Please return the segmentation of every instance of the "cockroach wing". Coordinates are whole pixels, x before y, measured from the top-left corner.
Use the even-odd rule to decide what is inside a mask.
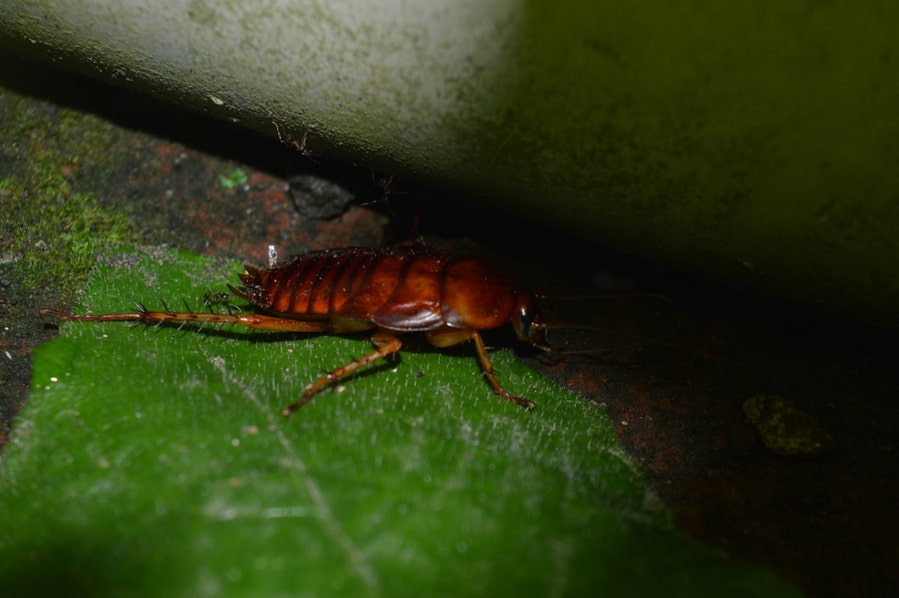
[[[412,301],[407,303],[398,303],[392,302],[377,310],[372,319],[373,323],[382,328],[390,330],[414,332],[431,330],[441,327],[444,323],[439,304],[435,304],[419,301]]]
[[[400,267],[395,272],[389,271],[394,276],[382,276],[372,275],[369,281],[369,286],[376,287],[379,281],[384,288],[390,288],[390,295],[373,311],[372,322],[385,329],[400,331],[426,331],[441,327],[443,323],[441,277],[446,264],[447,258],[422,249],[412,248],[404,252],[397,251],[393,257]],[[379,263],[379,270],[390,263],[386,258]]]

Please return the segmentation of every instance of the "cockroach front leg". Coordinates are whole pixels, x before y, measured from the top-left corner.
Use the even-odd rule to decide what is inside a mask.
[[[437,347],[446,347],[458,344],[470,340],[474,341],[477,353],[484,375],[497,395],[509,401],[520,405],[529,411],[533,409],[536,404],[528,399],[511,394],[503,388],[494,374],[494,370],[482,338],[478,332],[473,330],[443,329],[426,333],[430,343]]]
[[[399,351],[402,345],[401,340],[389,333],[380,330],[371,337],[372,343],[376,345],[376,350],[330,372],[309,386],[299,400],[283,409],[280,413],[287,417],[307,403],[319,390],[331,383],[352,373],[358,369],[388,356]]]

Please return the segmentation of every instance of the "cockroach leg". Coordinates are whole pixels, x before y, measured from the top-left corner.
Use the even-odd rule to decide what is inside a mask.
[[[325,321],[307,321],[257,314],[239,314],[157,311],[146,310],[141,306],[141,311],[124,313],[89,315],[81,314],[72,314],[49,308],[42,308],[39,313],[71,321],[132,321],[146,324],[183,323],[204,324],[213,323],[241,325],[255,329],[285,332],[321,332],[329,330],[329,323]]]
[[[371,338],[372,343],[376,346],[376,350],[330,372],[309,386],[299,400],[281,410],[283,416],[287,417],[307,403],[318,391],[329,384],[354,372],[360,368],[398,352],[402,345],[400,339],[387,332],[378,331]]]
[[[513,395],[503,388],[494,374],[493,366],[490,360],[484,343],[480,334],[473,331],[472,338],[475,343],[477,353],[485,376],[492,387],[497,394],[502,397],[525,408],[526,410],[530,411],[535,408],[535,403],[525,398]]]
[[[481,335],[475,330],[450,329],[426,332],[426,336],[430,343],[438,348],[452,346],[470,340],[474,341],[478,357],[484,374],[496,394],[509,401],[520,405],[529,411],[535,407],[535,403],[527,399],[513,395],[503,388],[494,374],[494,369]]]

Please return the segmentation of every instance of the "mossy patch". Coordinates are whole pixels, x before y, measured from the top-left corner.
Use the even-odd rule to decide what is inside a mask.
[[[124,213],[101,207],[95,195],[73,192],[70,185],[62,175],[46,175],[29,179],[13,176],[0,180],[0,204],[6,217],[2,232],[4,262],[13,265],[9,273],[25,289],[53,287],[62,295],[71,298],[77,289],[83,286],[87,274],[100,251],[112,243],[136,240],[133,227]]]
[[[115,128],[95,117],[48,103],[40,104],[4,89],[0,103],[0,130],[9,143],[4,152],[5,162],[0,166],[0,260],[4,269],[3,278],[30,295],[39,288],[44,296],[58,294],[68,301],[84,283],[88,272],[100,250],[114,242],[136,241],[137,237],[126,213],[103,206],[95,195],[78,191],[76,183],[85,167],[90,170],[97,165],[107,165],[112,158],[107,150],[114,141]]]

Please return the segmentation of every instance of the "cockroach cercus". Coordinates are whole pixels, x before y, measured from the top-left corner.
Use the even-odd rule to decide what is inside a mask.
[[[238,297],[246,300],[259,313],[212,313],[152,311],[139,304],[136,312],[88,315],[74,314],[43,307],[40,312],[63,320],[82,321],[134,321],[147,324],[171,322],[232,324],[270,331],[344,334],[373,330],[371,340],[376,350],[331,371],[310,385],[297,401],[281,410],[286,417],[303,406],[324,386],[402,349],[400,334],[421,331],[434,347],[444,348],[472,340],[486,380],[498,395],[531,411],[536,403],[505,391],[496,377],[480,332],[511,323],[517,338],[546,351],[546,325],[541,321],[537,296],[476,258],[448,255],[422,245],[402,245],[378,249],[354,247],[316,251],[293,257],[281,265],[270,263],[268,270],[246,265],[246,274],[240,274],[241,288],[227,287]]]

